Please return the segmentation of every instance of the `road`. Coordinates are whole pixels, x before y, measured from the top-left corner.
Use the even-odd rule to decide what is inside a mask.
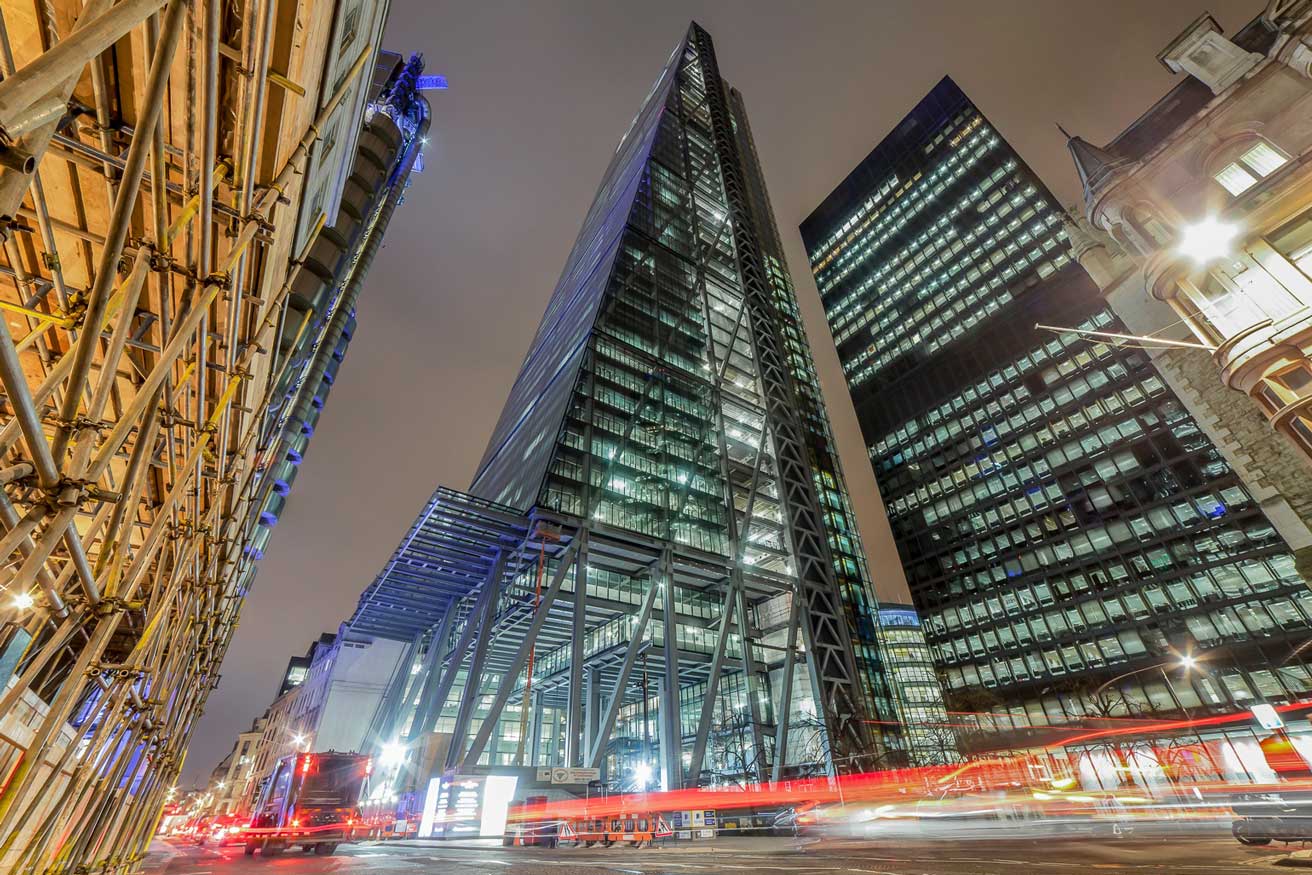
[[[1118,875],[1151,875],[1155,873],[1254,873],[1287,871],[1291,863],[1312,866],[1312,859],[1291,859],[1288,848],[1244,848],[1226,836],[1169,836],[1127,839],[982,839],[963,841],[933,841],[912,838],[877,842],[815,839],[728,839],[694,843],[685,842],[650,850],[586,848],[536,849],[470,844],[440,846],[424,843],[359,844],[340,847],[333,858],[289,853],[274,860],[244,857],[241,847],[205,848],[157,841],[143,875],[354,875],[367,872],[382,875],[625,875],[714,875],[718,873],[825,875],[832,873],[872,873],[884,875],[1024,875],[1031,873]]]

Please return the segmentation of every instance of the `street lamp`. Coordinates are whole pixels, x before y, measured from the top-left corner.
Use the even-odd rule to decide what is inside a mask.
[[[1231,242],[1238,232],[1237,226],[1232,223],[1222,221],[1213,215],[1183,228],[1178,248],[1181,253],[1202,264],[1228,254]]]
[[[639,762],[634,770],[634,778],[638,790],[641,791],[646,789],[652,777],[653,773],[652,767],[647,762]]]
[[[1186,654],[1179,656],[1174,662],[1170,661],[1143,667],[1118,675],[1105,682],[1095,689],[1092,695],[1095,697],[1109,686],[1124,678],[1146,671],[1176,667],[1180,668],[1187,672],[1192,670],[1198,666],[1198,660],[1190,655]]]
[[[404,764],[407,754],[406,746],[396,741],[384,743],[381,749],[379,757],[379,764],[385,768],[398,767]]]
[[[20,592],[15,594],[12,600],[12,605],[15,609],[24,611],[32,608],[36,602],[30,593],[24,592]]]

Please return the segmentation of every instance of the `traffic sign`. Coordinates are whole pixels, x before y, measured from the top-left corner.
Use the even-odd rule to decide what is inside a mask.
[[[1271,730],[1281,729],[1285,725],[1281,717],[1272,705],[1265,703],[1261,703],[1251,707],[1251,712],[1263,728]]]
[[[587,784],[600,780],[600,768],[586,768],[554,767],[548,770],[539,769],[539,780],[543,780],[542,772],[549,771],[549,779],[551,784]]]

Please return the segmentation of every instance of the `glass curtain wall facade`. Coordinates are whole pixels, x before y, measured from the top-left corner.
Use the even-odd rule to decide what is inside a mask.
[[[1298,653],[1312,636],[1312,601],[1285,545],[1249,494],[1140,349],[1100,342],[1094,336],[1038,330],[1038,323],[1096,331],[1126,331],[1066,252],[1061,210],[1042,184],[954,83],[946,77],[802,225],[802,232],[902,560],[949,702],[966,711],[1011,711],[1014,727],[1159,712],[1204,713],[1299,697],[1310,690],[1308,664]],[[1201,660],[1193,672],[1178,665],[1186,654]],[[1101,684],[1127,672],[1136,673],[1103,690]]]
[[[791,704],[824,715],[831,735],[842,732],[843,757],[867,756],[876,747],[914,751],[916,738],[897,729],[904,717],[917,717],[887,681],[873,590],[740,95],[720,80],[709,35],[695,24],[677,48],[615,154],[486,452],[471,491],[495,501],[559,513],[596,527],[626,530],[723,558],[738,576],[766,577],[802,594],[800,641],[763,632],[770,647],[819,653],[817,673],[772,671],[772,685],[804,683],[804,701]],[[718,599],[687,592],[677,598],[719,610]],[[641,709],[627,708],[618,726],[636,720],[641,734]],[[917,703],[942,716],[941,698]],[[698,710],[696,686],[679,691]],[[727,680],[721,696],[744,695]],[[888,727],[878,740],[871,725]]]

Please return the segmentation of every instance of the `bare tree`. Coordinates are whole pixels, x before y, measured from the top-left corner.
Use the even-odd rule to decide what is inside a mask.
[[[1069,685],[1064,692],[1077,701],[1088,716],[1103,719],[1120,719],[1144,716],[1147,712],[1140,703],[1128,697],[1119,686],[1105,684],[1094,686],[1094,678]],[[1120,735],[1110,735],[1091,744],[1081,755],[1089,756],[1098,751],[1106,752],[1113,758],[1118,786],[1133,785],[1132,764],[1138,758],[1132,747],[1122,744]]]

